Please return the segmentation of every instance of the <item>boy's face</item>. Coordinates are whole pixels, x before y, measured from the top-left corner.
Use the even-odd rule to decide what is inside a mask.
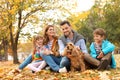
[[[38,47],[42,45],[43,45],[43,39],[42,38],[38,38],[40,39],[36,40],[36,46],[38,46]]]
[[[93,34],[94,38],[94,41],[97,43],[101,43],[104,38],[105,37],[97,34]]]

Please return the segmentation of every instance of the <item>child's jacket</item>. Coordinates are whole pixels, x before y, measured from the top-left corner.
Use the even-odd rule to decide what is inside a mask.
[[[102,43],[102,52],[105,54],[107,54],[114,51],[115,47],[112,43],[107,40],[103,40]],[[94,41],[90,46],[90,52],[91,50],[90,54],[92,57],[96,59],[96,58],[98,55],[96,52],[94,44]],[[112,55],[111,59],[112,57],[111,68],[116,68],[116,63],[113,53]]]

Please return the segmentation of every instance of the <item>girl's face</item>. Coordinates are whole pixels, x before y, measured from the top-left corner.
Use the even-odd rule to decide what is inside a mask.
[[[93,34],[95,43],[101,43],[104,38],[105,37],[97,34]]]
[[[39,47],[43,45],[43,38],[38,38],[40,39],[36,40],[36,43],[35,43],[37,47]]]
[[[49,28],[46,33],[48,36],[54,36],[55,34],[55,32],[54,27],[49,27]]]

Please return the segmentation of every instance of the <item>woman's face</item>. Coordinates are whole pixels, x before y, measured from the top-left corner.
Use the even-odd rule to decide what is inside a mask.
[[[46,33],[48,36],[54,36],[55,34],[55,32],[54,27],[49,27],[49,28]]]

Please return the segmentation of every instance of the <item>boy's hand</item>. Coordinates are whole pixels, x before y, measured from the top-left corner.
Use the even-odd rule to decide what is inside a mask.
[[[104,55],[102,51],[101,51],[99,55],[96,57],[99,59],[103,57]]]

